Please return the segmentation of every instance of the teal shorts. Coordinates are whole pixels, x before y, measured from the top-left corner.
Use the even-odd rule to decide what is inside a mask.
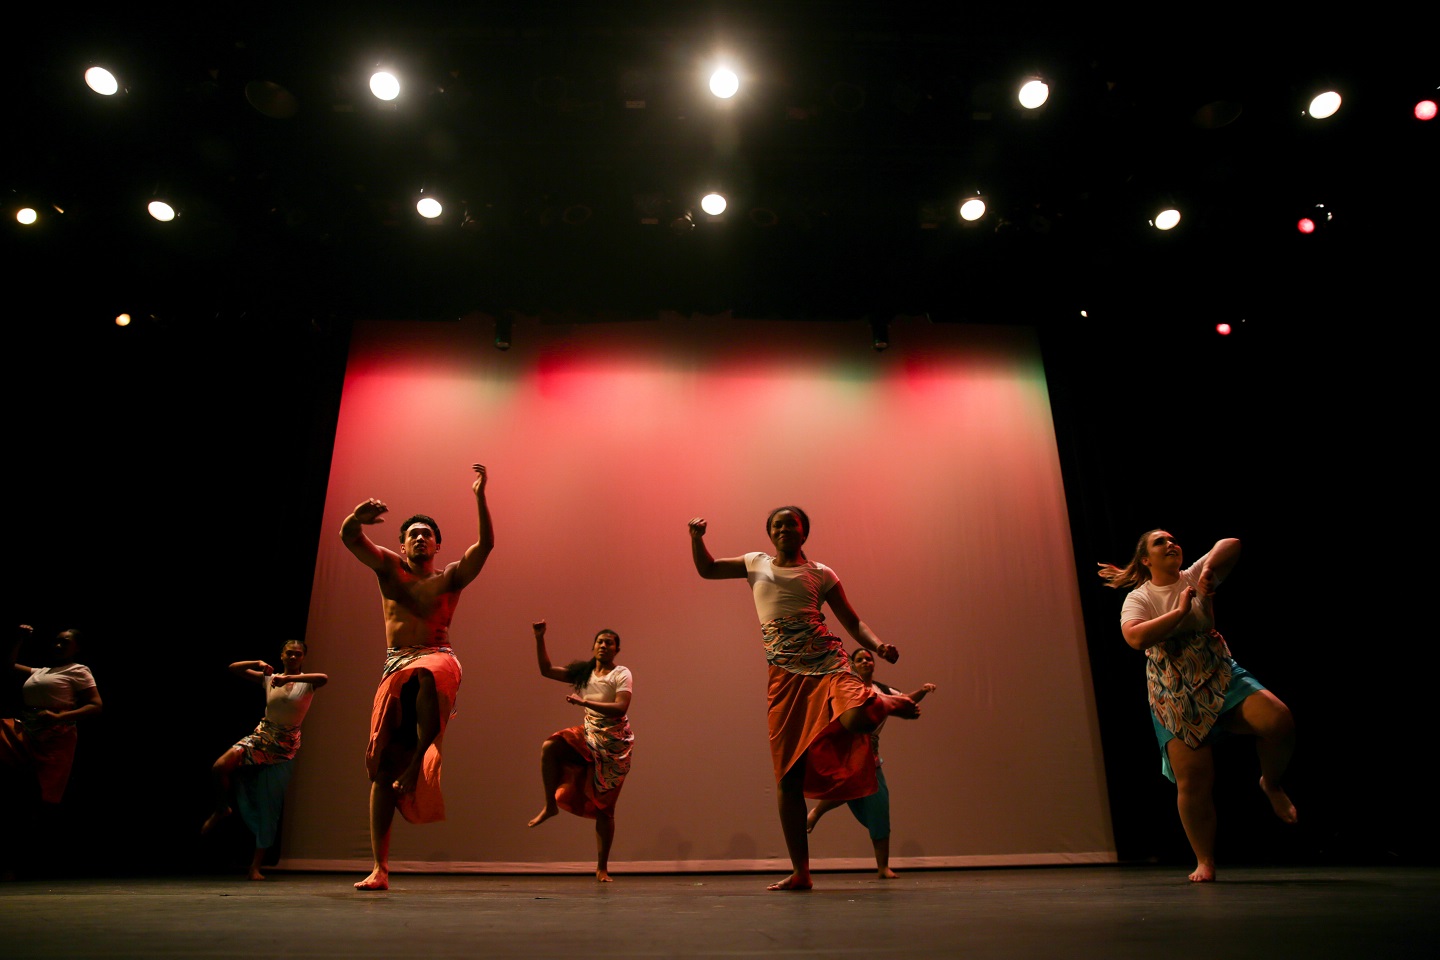
[[[1231,679],[1225,695],[1220,716],[1223,717],[1238,706],[1251,695],[1267,689],[1246,670],[1231,659],[1229,663],[1231,668]],[[1160,750],[1162,762],[1162,773],[1173,783],[1175,778],[1168,756],[1168,744],[1176,735],[1164,727],[1152,711],[1152,722]],[[1225,735],[1217,722],[1205,739],[1204,743],[1213,743]]]

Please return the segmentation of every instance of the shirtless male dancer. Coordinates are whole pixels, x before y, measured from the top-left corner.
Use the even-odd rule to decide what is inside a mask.
[[[473,487],[478,510],[478,537],[459,560],[437,570],[434,562],[442,540],[438,526],[432,518],[418,514],[400,526],[401,555],[372,543],[361,527],[382,522],[388,506],[374,498],[361,502],[342,524],[340,537],[350,551],[377,574],[385,619],[388,659],[372,712],[372,729],[366,760],[371,782],[369,818],[374,867],[369,877],[354,884],[357,890],[388,890],[388,856],[393,818],[397,808],[410,822],[423,823],[444,819],[443,799],[439,792],[440,745],[460,683],[461,669],[449,645],[448,630],[462,590],[479,575],[495,543],[485,494],[486,468],[477,462]]]

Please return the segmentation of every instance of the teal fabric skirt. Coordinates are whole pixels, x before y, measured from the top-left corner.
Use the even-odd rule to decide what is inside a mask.
[[[1254,676],[1231,659],[1229,663],[1232,671],[1230,683],[1225,694],[1221,716],[1223,717],[1238,706],[1252,694],[1266,689]],[[1168,756],[1168,744],[1170,740],[1175,739],[1175,735],[1163,726],[1152,711],[1152,723],[1159,747],[1162,762],[1161,769],[1166,778],[1174,783],[1175,777]],[[1214,743],[1225,735],[1218,722],[1203,743]]]

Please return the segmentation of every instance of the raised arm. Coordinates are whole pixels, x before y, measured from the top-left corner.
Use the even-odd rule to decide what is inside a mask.
[[[562,682],[566,680],[566,676],[564,668],[553,665],[549,657],[545,642],[546,626],[546,621],[542,619],[532,623],[532,629],[535,638],[537,659],[540,672],[542,676]]]
[[[371,498],[356,506],[355,510],[342,522],[340,536],[347,548],[364,564],[374,570],[381,571],[393,561],[398,562],[398,556],[392,552],[376,545],[364,533],[363,526],[384,523],[383,516],[389,508],[379,499]]]
[[[478,517],[478,532],[477,541],[467,548],[458,564],[454,576],[454,585],[456,589],[462,588],[474,580],[480,573],[494,545],[494,535],[485,490],[487,479],[486,469],[484,465],[478,463],[471,465],[477,476],[471,488],[476,498]]]
[[[933,683],[925,683],[918,689],[908,694],[910,699],[918,703],[929,693],[934,691],[937,686]]]
[[[850,636],[861,646],[890,663],[895,663],[899,657],[898,648],[891,644],[881,642],[869,627],[860,619],[849,603],[842,586],[837,582],[826,595],[825,601]]]
[[[1132,620],[1122,623],[1122,633],[1127,643],[1137,650],[1142,650],[1164,641],[1175,632],[1187,627],[1194,629],[1198,626],[1191,616],[1191,602],[1195,595],[1194,588],[1187,586],[1177,596],[1175,604],[1168,612],[1150,620]]]
[[[744,557],[716,559],[712,557],[703,539],[707,528],[706,519],[697,517],[689,521],[688,526],[691,542],[692,556],[697,572],[704,579],[732,579],[745,578],[747,574]]]
[[[22,644],[33,635],[33,628],[27,624],[22,624],[18,626],[12,643],[8,645],[8,653],[7,662],[14,672],[28,677],[34,671],[31,667],[18,663],[17,660]]]
[[[1218,540],[1206,556],[1204,565],[1200,572],[1200,585],[1197,593],[1203,597],[1209,597],[1219,585],[1230,573],[1239,559],[1241,547],[1240,541],[1234,537]]]
[[[328,684],[328,675],[321,673],[308,673],[290,674],[278,673],[272,675],[270,681],[272,686],[281,686],[293,682],[309,683],[316,690]]]
[[[265,677],[274,674],[274,667],[262,660],[253,660],[251,661],[239,661],[231,664],[228,668],[231,673],[242,678],[262,683]]]

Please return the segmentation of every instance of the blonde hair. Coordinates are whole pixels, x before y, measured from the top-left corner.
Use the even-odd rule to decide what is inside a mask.
[[[1107,586],[1117,589],[1129,589],[1137,587],[1151,579],[1150,568],[1141,561],[1147,556],[1148,540],[1155,533],[1164,532],[1164,528],[1154,528],[1141,535],[1129,564],[1124,569],[1108,563],[1099,563],[1098,575],[1105,581]]]

